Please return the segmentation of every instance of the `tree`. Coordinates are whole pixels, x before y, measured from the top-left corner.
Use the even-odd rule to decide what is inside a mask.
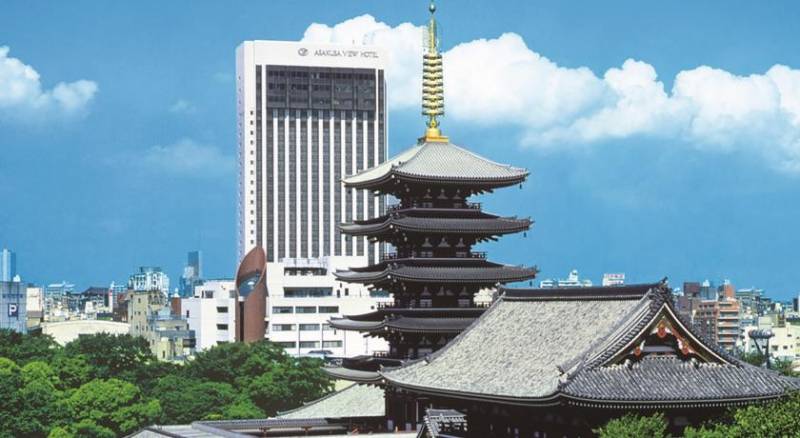
[[[117,435],[124,435],[130,433],[143,426],[154,422],[160,417],[161,407],[158,401],[145,399],[138,388],[134,384],[114,378],[106,380],[96,379],[83,385],[69,396],[65,401],[71,420],[76,424],[84,420],[90,421],[99,426],[110,429]]]
[[[175,424],[188,423],[205,418],[211,415],[223,416],[225,409],[238,398],[236,392],[232,386],[226,383],[204,382],[172,375],[159,380],[156,386],[155,391],[162,407],[161,424]]]
[[[83,355],[70,356],[62,352],[56,356],[53,362],[53,367],[57,373],[60,384],[59,389],[63,390],[73,388],[77,388],[91,380],[93,372],[92,368]]]
[[[24,365],[29,362],[34,360],[38,361],[51,362],[54,356],[60,351],[60,347],[51,336],[40,334],[24,334],[8,329],[0,329],[0,357],[5,357],[20,365]]]
[[[147,341],[141,337],[135,337],[127,334],[119,335],[113,335],[105,333],[80,336],[65,346],[65,353],[70,356],[83,356],[93,370],[92,377],[98,379],[119,378],[135,383],[137,376],[144,374],[140,371],[150,363],[156,361],[149,348]]]
[[[650,416],[641,416],[633,414],[627,414],[622,417],[611,420],[603,427],[593,430],[593,432],[602,438],[632,438],[647,437],[658,438],[667,436],[667,422],[662,413],[657,413]]]
[[[17,420],[16,415],[17,411],[18,389],[21,385],[22,380],[19,366],[12,360],[4,357],[0,357],[0,438],[14,438],[12,431]]]

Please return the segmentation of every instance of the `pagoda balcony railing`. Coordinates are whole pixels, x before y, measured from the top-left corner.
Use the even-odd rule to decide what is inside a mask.
[[[413,259],[417,258],[421,259],[430,258],[441,258],[443,257],[428,256],[413,254],[406,256],[400,255],[396,252],[392,252],[390,253],[385,253],[380,256],[380,261],[387,261],[399,259],[407,259],[405,258]],[[471,252],[456,252],[453,257],[447,257],[450,258],[459,258],[482,259],[487,259],[487,252],[481,252],[473,251]]]
[[[410,208],[436,208],[433,203],[421,202],[415,202],[410,205],[396,204],[391,205],[387,206],[387,213],[393,213],[400,210]],[[482,203],[464,202],[454,202],[451,208],[463,208],[481,210],[482,208]]]
[[[390,302],[378,302],[376,308],[380,310],[415,309],[426,309],[435,310],[440,307],[423,307],[417,306],[411,307],[402,305],[398,305],[394,303]],[[456,305],[447,308],[466,309],[476,309],[487,308],[492,304],[489,302],[478,302],[466,307],[460,307]]]

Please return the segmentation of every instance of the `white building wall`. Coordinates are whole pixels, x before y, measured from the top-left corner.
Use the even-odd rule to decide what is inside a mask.
[[[361,314],[376,310],[379,305],[392,302],[390,298],[372,298],[367,287],[337,281],[333,275],[334,271],[354,266],[365,266],[367,259],[364,255],[359,257],[332,257],[309,260],[310,264],[323,264],[326,269],[326,275],[284,275],[285,263],[268,263],[267,270],[268,306],[269,324],[267,337],[272,341],[286,346],[287,352],[294,355],[304,355],[313,350],[330,350],[334,356],[349,357],[388,350],[388,344],[380,338],[365,337],[359,332],[323,329],[323,325],[333,318],[349,315]],[[323,297],[293,298],[285,296],[284,291],[290,288],[331,288],[331,296]],[[302,324],[319,325],[319,330],[300,330]],[[298,308],[314,308],[313,313],[298,313]],[[321,308],[336,308],[336,312],[320,313]],[[286,260],[290,264],[303,264],[303,260]],[[292,313],[278,313],[280,308],[291,309]],[[291,327],[287,330],[277,330],[283,327]]]
[[[210,280],[195,287],[194,296],[181,299],[181,308],[182,316],[188,321],[189,329],[195,331],[196,343],[196,351],[202,351],[223,342],[235,342],[235,285],[233,280]]]

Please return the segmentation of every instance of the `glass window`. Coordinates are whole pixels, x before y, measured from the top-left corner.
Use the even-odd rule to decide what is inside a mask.
[[[290,306],[274,306],[272,310],[273,310],[273,313],[278,314],[289,314],[293,313],[293,308]]]
[[[284,296],[288,298],[294,298],[317,297],[323,297],[332,296],[332,288],[284,288]]]
[[[300,331],[316,331],[320,330],[320,325],[318,324],[300,324],[299,327],[300,327]]]
[[[341,348],[342,346],[342,341],[335,340],[337,341],[323,341],[323,348]]]
[[[217,308],[217,312],[220,313],[228,313],[228,307],[226,306],[218,306]]]
[[[319,348],[319,341],[301,341],[300,344],[300,348]]]
[[[275,344],[283,348],[296,348],[296,342],[275,342]]]
[[[277,332],[278,331],[293,331],[295,328],[294,324],[273,324],[272,326],[272,330]]]
[[[339,307],[337,306],[320,306],[319,309],[319,313],[339,313]]]
[[[297,307],[296,308],[296,313],[306,313],[304,314],[312,313],[316,313],[316,307],[312,306],[299,306]]]
[[[228,324],[217,324],[217,329],[220,330],[228,330]]]

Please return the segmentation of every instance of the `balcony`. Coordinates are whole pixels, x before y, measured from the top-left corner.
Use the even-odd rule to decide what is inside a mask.
[[[458,258],[481,259],[487,259],[487,252],[480,252],[474,251],[472,252],[456,252],[453,257],[429,256],[420,256],[415,253],[409,256],[402,256],[395,252],[382,254],[380,257],[380,262],[402,259],[414,259],[447,258]]]

